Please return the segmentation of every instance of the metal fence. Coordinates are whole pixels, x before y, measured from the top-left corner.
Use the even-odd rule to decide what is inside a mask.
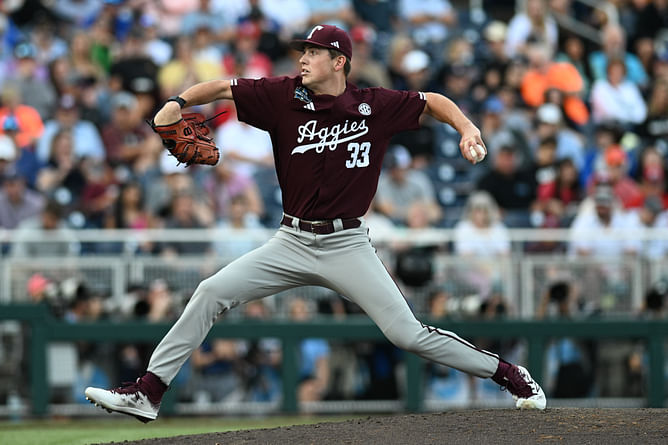
[[[556,281],[570,282],[582,301],[610,315],[628,314],[642,309],[644,295],[652,284],[668,275],[668,258],[648,260],[642,254],[615,258],[573,257],[564,252],[571,234],[562,230],[510,230],[514,250],[510,256],[491,258],[471,258],[454,255],[452,247],[452,230],[400,230],[383,238],[373,239],[380,256],[394,274],[398,252],[407,246],[432,246],[434,252],[430,258],[433,270],[428,279],[419,286],[403,283],[400,274],[396,278],[417,313],[428,313],[430,295],[440,290],[448,294],[448,311],[467,315],[493,294],[503,297],[510,315],[525,318],[534,317],[547,288]],[[148,284],[157,279],[163,279],[178,298],[187,299],[200,281],[210,275],[242,253],[263,243],[274,231],[260,230],[239,231],[207,230],[106,231],[83,230],[74,232],[80,244],[79,255],[41,256],[12,256],[14,242],[11,231],[0,231],[0,245],[4,246],[0,260],[0,303],[21,302],[29,299],[27,290],[30,279],[38,274],[53,282],[84,282],[89,289],[119,304],[131,286]],[[157,243],[208,244],[210,248],[197,255],[164,256],[140,254],[135,247],[145,242]],[[528,253],[526,246],[538,242],[550,242],[557,246],[554,253]],[[649,242],[664,242],[668,237],[668,231],[656,230],[641,234]],[[303,289],[299,292],[305,296],[329,298],[329,292],[323,289]],[[43,233],[37,231],[30,241],[38,245],[46,239]],[[622,240],[634,235],[622,232],[616,235]],[[58,241],[49,238],[50,246]]]
[[[422,285],[410,284],[395,276],[415,312],[424,320],[433,315],[432,296],[438,292],[444,293],[445,311],[456,328],[477,335],[484,331],[501,339],[511,335],[524,339],[524,357],[540,376],[543,368],[541,356],[552,335],[566,335],[602,337],[601,333],[620,339],[651,340],[652,381],[655,388],[665,386],[660,371],[665,355],[661,353],[665,339],[653,338],[640,321],[618,326],[630,330],[617,332],[609,325],[577,324],[578,333],[565,325],[542,332],[534,320],[553,283],[566,282],[573,287],[583,317],[594,312],[612,318],[634,318],[643,311],[645,295],[653,283],[668,276],[668,258],[649,259],[641,254],[616,258],[574,257],[565,252],[571,233],[561,230],[511,230],[512,254],[497,258],[459,257],[452,252],[453,232],[449,230],[399,231],[373,239],[380,256],[394,275],[400,252],[408,247],[430,247],[431,274]],[[105,299],[109,310],[121,310],[127,303],[129,290],[138,285],[147,286],[159,279],[167,285],[178,305],[184,305],[199,282],[245,251],[266,241],[274,231],[181,230],[177,231],[99,231],[84,230],[75,232],[78,245],[74,250],[69,239],[68,255],[17,256],[12,253],[15,241],[11,232],[0,230],[0,304],[30,303],[30,280],[42,276],[64,288],[79,282]],[[49,323],[51,334],[42,333],[42,340],[50,342],[42,356],[35,355],[32,359],[64,364],[72,359],[72,343],[79,333],[91,342],[113,337],[105,334],[88,334],[102,331],[93,327],[56,325],[52,319]],[[427,393],[423,399],[376,401],[346,400],[315,402],[307,409],[320,412],[334,411],[353,405],[355,410],[393,411],[406,408],[435,409],[457,402],[430,399]],[[14,322],[0,323],[3,340],[0,371],[10,386],[19,368],[9,370],[9,365],[22,363],[27,357],[16,357],[17,349],[28,350],[22,328]],[[281,323],[288,318],[288,302],[296,294],[316,303],[337,300],[340,296],[325,288],[305,287],[266,298],[272,316],[270,323]],[[191,414],[219,409],[228,412],[269,412],[285,409],[286,399],[294,410],[294,394],[284,393],[283,404],[215,403],[202,407],[195,404],[174,404],[174,413]],[[168,256],[139,253],[137,247],[143,243],[166,243],[201,243],[210,247],[199,254]],[[493,329],[477,324],[482,306],[493,298],[501,298],[505,303],[504,318],[529,323],[501,325]],[[641,234],[614,233],[619,240],[641,235],[647,243],[668,241],[668,231],[648,231]],[[412,392],[419,384],[419,362],[412,358],[405,363]],[[32,376],[32,382],[47,380],[50,385],[72,372],[62,368],[57,375]],[[38,245],[48,239],[50,249],[58,251],[57,241],[37,231],[30,241]],[[531,247],[537,243],[549,243],[556,248],[552,253],[531,253]],[[327,332],[333,338],[345,338],[352,326],[342,325]],[[156,342],[161,337],[164,324],[141,336]],[[243,312],[237,309],[226,316],[229,321],[243,323]],[[615,406],[644,404],[642,398],[614,402]],[[83,412],[80,404],[58,406],[75,414]],[[607,403],[591,398],[577,401],[594,406]],[[127,329],[127,319],[119,318],[119,330]],[[371,338],[379,337],[372,327],[364,327]],[[477,406],[475,400],[467,399],[462,406]],[[657,407],[662,399],[657,395],[650,404]],[[0,417],[9,408],[0,406]],[[651,327],[665,330],[665,323]],[[46,399],[39,401],[43,413]],[[100,328],[113,330],[113,323]],[[145,332],[135,325],[132,332]],[[55,372],[57,367],[48,365]]]

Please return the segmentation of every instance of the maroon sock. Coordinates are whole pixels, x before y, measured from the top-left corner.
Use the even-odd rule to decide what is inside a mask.
[[[504,378],[507,372],[512,366],[511,364],[499,358],[499,363],[495,374],[490,378],[495,382],[500,385],[505,386],[507,381]]]
[[[159,405],[164,394],[168,388],[168,386],[162,382],[160,378],[151,372],[149,370],[145,375],[141,377],[139,384],[141,390],[148,398],[151,403],[155,405]]]

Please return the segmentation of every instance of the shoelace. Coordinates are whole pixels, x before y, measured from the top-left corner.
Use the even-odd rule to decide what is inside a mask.
[[[139,379],[134,382],[122,382],[121,386],[117,388],[111,390],[112,393],[123,394],[127,394],[139,392],[144,393],[140,390],[139,383]]]
[[[521,398],[528,398],[536,394],[536,392],[532,385],[535,385],[535,382],[530,382],[525,379],[521,372],[518,368],[514,368],[509,371],[513,374],[512,378],[508,378],[508,381],[506,386],[508,390],[513,394]],[[515,385],[515,380],[522,383],[519,386]]]

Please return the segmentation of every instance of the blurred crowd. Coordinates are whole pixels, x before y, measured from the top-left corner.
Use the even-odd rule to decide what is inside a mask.
[[[118,246],[104,242],[85,246],[76,239],[76,229],[221,228],[277,228],[282,212],[269,135],[238,121],[232,103],[216,103],[196,108],[207,117],[223,156],[217,167],[176,165],[146,123],[169,97],[200,81],[223,78],[298,75],[297,54],[286,46],[290,39],[304,36],[316,23],[334,24],[348,30],[353,42],[352,70],[348,80],[356,85],[439,92],[452,99],[480,128],[490,154],[484,162],[473,167],[459,154],[459,137],[450,126],[425,118],[420,129],[398,135],[391,142],[375,200],[366,216],[372,235],[399,228],[454,228],[451,251],[464,257],[490,260],[511,255],[509,228],[570,228],[571,242],[527,242],[526,252],[561,252],[575,257],[618,258],[629,255],[652,259],[666,257],[668,243],[616,238],[608,229],[668,228],[666,165],[668,157],[668,0],[614,0],[606,11],[568,0],[483,1],[478,10],[465,1],[415,0],[11,0],[0,4],[0,229],[17,229],[7,253],[17,256],[54,256],[118,252]],[[300,401],[330,397],[377,398],[392,381],[396,395],[397,350],[386,344],[357,344],[355,352],[316,340],[302,343]],[[194,398],[273,400],[280,394],[277,372],[281,347],[270,339],[254,343],[215,340],[199,349],[184,370],[198,369]],[[28,281],[28,293],[34,302],[45,301],[68,321],[95,320],[116,314],[156,321],[173,319],[183,304],[161,280],[128,291],[127,307],[105,308],[100,295],[35,274]],[[255,247],[250,241],[222,243],[135,243],[134,254],[166,256],[213,254],[235,257]],[[444,246],[410,249],[399,246],[394,271],[402,283],[418,288],[434,276],[433,263],[423,260]],[[438,397],[470,397],[459,392],[484,390],[452,383],[464,378],[451,369],[430,369],[430,393]],[[114,373],[131,380],[139,374],[149,351],[136,346],[122,346]],[[502,316],[509,308],[491,279],[474,286],[488,298],[474,309],[479,317]],[[304,310],[308,303],[296,297],[289,302],[289,316],[299,319],[306,313],[348,314],[356,311],[337,300],[326,308]],[[429,297],[428,313],[437,319],[452,311],[453,296],[440,288]],[[260,302],[244,308],[244,317],[265,318],[272,310]],[[49,231],[56,242],[30,243],[34,228]],[[81,359],[111,357],[104,349],[79,350]],[[575,348],[563,344],[550,350],[556,355],[576,355]],[[93,369],[78,367],[89,373],[86,381],[105,387]],[[224,384],[211,385],[208,375],[224,375]],[[575,18],[581,24],[571,28],[563,17]],[[243,395],[236,391],[240,377],[246,384]],[[323,356],[339,366],[322,366]],[[628,355],[642,361],[633,348]],[[596,273],[615,275],[609,268]],[[510,355],[516,345],[504,345]],[[563,295],[563,289],[545,295]]]
[[[664,0],[615,1],[616,16],[569,1],[528,0],[517,2],[494,2],[485,9],[470,9],[468,3],[444,0],[412,1],[206,0],[173,1],[115,0],[65,0],[57,2],[17,1],[2,3],[0,55],[0,228],[123,228],[276,227],[282,210],[272,163],[272,147],[267,134],[237,121],[232,103],[214,103],[197,109],[208,117],[224,156],[218,167],[184,167],[169,157],[146,123],[169,97],[198,82],[220,78],[296,75],[299,54],[286,48],[288,39],[305,34],[316,23],[332,23],[347,29],[355,45],[349,81],[357,85],[441,92],[454,100],[480,127],[490,153],[486,161],[472,168],[457,153],[457,136],[449,126],[425,119],[421,129],[399,135],[393,140],[370,214],[384,224],[405,227],[455,227],[469,234],[489,223],[502,227],[654,226],[665,223],[661,214],[667,205],[665,160],[668,153],[668,6]],[[477,217],[475,191],[489,192],[495,216]],[[582,36],[561,25],[564,14],[577,19],[595,34]],[[600,185],[612,191],[612,196],[581,207]],[[141,246],[142,253],[159,253],[171,246]],[[596,253],[596,246],[575,246],[578,253]],[[609,206],[609,221],[594,210]]]

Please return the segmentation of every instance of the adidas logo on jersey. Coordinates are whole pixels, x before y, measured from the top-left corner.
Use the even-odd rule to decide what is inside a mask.
[[[304,106],[303,108],[310,110],[315,111],[314,103],[312,102],[310,102],[305,105]]]

